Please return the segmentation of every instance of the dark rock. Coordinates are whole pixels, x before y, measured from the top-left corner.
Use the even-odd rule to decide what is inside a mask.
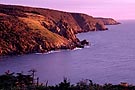
[[[89,42],[86,40],[82,40],[81,43],[81,45],[89,45]]]

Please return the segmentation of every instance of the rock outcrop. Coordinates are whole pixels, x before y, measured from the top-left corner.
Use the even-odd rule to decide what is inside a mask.
[[[55,10],[46,9],[40,8],[36,8],[20,6],[8,5],[4,5],[0,4],[0,55],[6,55],[23,54],[37,52],[46,52],[51,50],[62,49],[72,49],[76,47],[84,47],[82,46],[89,43],[85,40],[82,42],[77,38],[75,34],[82,32],[94,31],[99,30],[107,30],[107,29],[104,24],[105,24],[105,21],[93,18],[92,16],[89,16],[85,14],[73,13],[64,12]]]

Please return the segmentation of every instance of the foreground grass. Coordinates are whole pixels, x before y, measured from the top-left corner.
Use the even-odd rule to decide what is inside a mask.
[[[48,82],[45,84],[39,83],[39,78],[35,78],[35,70],[29,70],[30,74],[26,75],[22,73],[10,73],[10,71],[5,72],[5,74],[1,75],[0,76],[0,90],[135,90],[135,86],[131,85],[129,85],[126,83],[122,83],[118,85],[107,84],[101,85],[100,85],[96,83],[94,83],[90,80],[85,80],[81,81],[76,84],[71,84],[70,81],[68,81],[65,77],[63,81],[58,84],[54,86],[48,86]]]

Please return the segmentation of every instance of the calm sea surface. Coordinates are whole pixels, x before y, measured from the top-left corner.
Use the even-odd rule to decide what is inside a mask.
[[[40,81],[44,83],[48,80],[50,85],[51,84],[56,84],[63,80],[64,77],[67,77],[73,83],[75,83],[83,79],[90,79],[97,83],[103,84],[106,83],[110,83],[117,84],[121,82],[127,82],[135,84],[135,21],[131,20],[133,21],[121,21],[122,24],[118,25],[110,26],[106,26],[110,29],[107,31],[101,31],[93,32],[78,34],[77,36],[81,39],[86,39],[91,42],[91,46],[83,49],[71,50],[66,50],[54,52],[47,54],[33,54],[17,56],[1,57],[0,58],[0,74],[3,74],[5,71],[10,70],[14,72],[19,72],[23,71],[25,73],[31,69],[36,69],[37,71],[36,76],[40,76]]]

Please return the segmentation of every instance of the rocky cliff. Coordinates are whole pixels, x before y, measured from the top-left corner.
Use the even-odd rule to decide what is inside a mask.
[[[89,16],[85,14],[75,13],[71,13],[54,10],[39,8],[26,7],[22,6],[8,5],[4,5],[0,4],[0,55],[8,55],[21,54],[37,52],[46,52],[51,50],[62,49],[72,49],[76,47],[81,47],[86,44],[88,44],[87,40],[86,42],[83,41],[83,45],[82,46],[82,42],[77,38],[75,34],[77,33],[90,31],[103,30],[107,30],[107,29],[104,24],[106,23],[102,20],[96,19],[91,16]]]

